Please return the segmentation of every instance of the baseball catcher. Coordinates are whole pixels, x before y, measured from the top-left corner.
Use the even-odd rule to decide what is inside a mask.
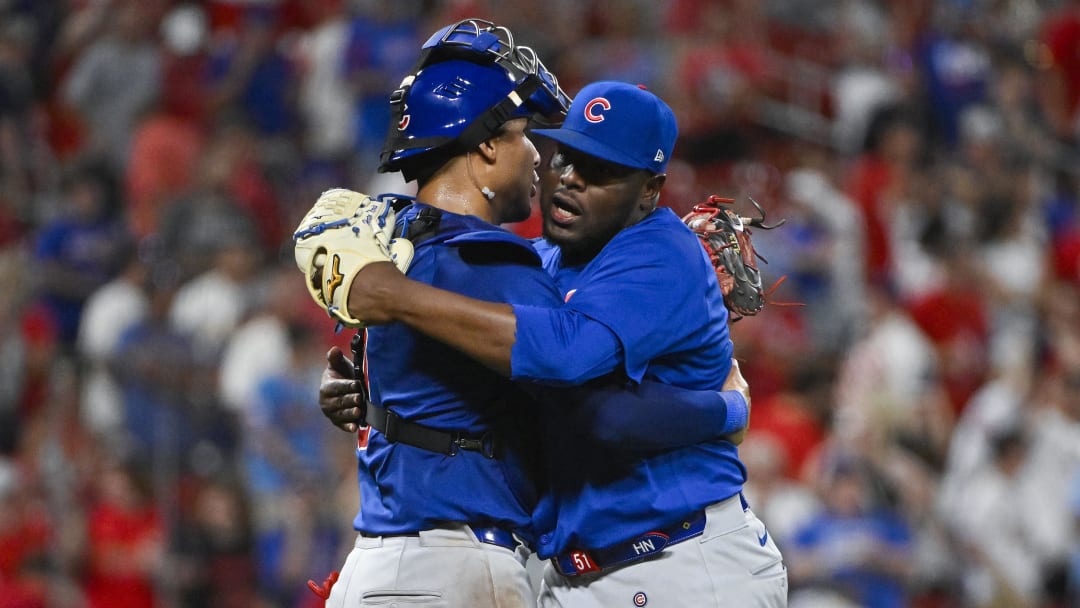
[[[785,277],[781,277],[770,289],[764,290],[757,260],[768,261],[753,248],[750,226],[767,230],[783,225],[784,220],[771,225],[765,224],[765,212],[755,200],[749,199],[760,214],[759,218],[741,217],[732,210],[720,207],[724,204],[733,205],[734,199],[710,195],[706,201],[695,205],[682,219],[700,240],[714,266],[724,298],[725,305],[733,315],[732,320],[736,321],[745,316],[754,316],[762,310],[770,295]]]

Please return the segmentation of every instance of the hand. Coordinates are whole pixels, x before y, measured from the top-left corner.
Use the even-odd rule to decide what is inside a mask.
[[[319,390],[319,404],[323,414],[338,428],[351,433],[356,431],[363,422],[364,406],[363,392],[359,380],[355,379],[353,365],[338,347],[334,345],[327,353],[328,364],[322,375]]]
[[[725,436],[723,438],[737,445],[740,445],[744,439],[749,426],[751,407],[751,401],[749,387],[748,383],[742,375],[738,361],[733,358],[731,368],[723,386],[721,390],[736,390],[740,392],[746,401],[747,407],[747,425],[740,430]]]

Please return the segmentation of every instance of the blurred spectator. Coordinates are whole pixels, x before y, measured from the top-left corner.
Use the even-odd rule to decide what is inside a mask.
[[[323,346],[304,326],[289,325],[289,363],[260,383],[253,403],[246,409],[244,451],[246,478],[254,507],[257,559],[261,594],[274,605],[295,606],[298,593],[308,594],[303,582],[331,569],[340,539],[336,522],[342,514],[334,512],[330,499],[332,488],[326,482],[327,472],[336,469],[331,440],[339,431],[310,413],[311,387],[317,384],[324,365]],[[322,563],[322,571],[315,563]]]
[[[978,471],[988,466],[992,459],[992,446],[993,438],[1012,428],[1017,428],[1022,424],[1025,401],[1031,380],[1024,375],[999,371],[990,376],[966,404],[955,425],[941,478],[940,490],[936,500],[943,514],[948,514],[956,511],[967,481]]]
[[[952,411],[940,387],[940,362],[931,342],[882,286],[873,286],[870,291],[870,320],[865,333],[847,351],[838,373],[834,435],[841,443],[860,446],[866,458],[883,447],[880,442],[903,447],[932,467],[943,462],[953,421]]]
[[[169,312],[169,320],[173,329],[191,340],[196,360],[204,365],[216,365],[228,339],[240,324],[250,309],[249,288],[253,280],[252,274],[260,261],[257,249],[252,242],[243,240],[243,235],[234,235],[235,240],[226,240],[217,244],[211,252],[212,260],[210,268],[181,285],[176,294]]]
[[[136,239],[143,240],[159,231],[165,211],[173,201],[189,193],[194,185],[200,154],[204,153],[204,137],[194,124],[175,114],[158,110],[147,114],[138,124],[133,134],[132,153],[124,184],[127,198],[124,214],[129,228]]]
[[[1008,45],[995,52],[994,65],[995,72],[987,103],[1000,114],[1003,140],[1000,147],[1008,160],[1027,159],[1040,167],[1059,168],[1069,164],[1069,149],[1055,138],[1046,117],[1038,111],[1038,93],[1048,87],[1045,73],[1038,71],[1024,55],[1023,49],[1017,46]]]
[[[155,589],[155,580],[165,573],[162,568],[167,536],[162,515],[153,503],[148,471],[139,470],[140,465],[122,462],[105,462],[96,477],[95,490],[87,520],[88,554],[84,588],[88,608],[153,608],[158,605],[158,595]]]
[[[21,323],[25,298],[15,291],[2,290],[0,294],[0,457],[7,457],[14,453],[19,431],[19,421],[24,387],[28,382],[26,363],[26,347]],[[13,255],[0,257],[0,285],[17,285],[22,283],[22,263]]]
[[[1080,471],[1080,364],[1058,370],[1037,370],[1036,391],[1032,396],[1028,435],[1030,447],[1019,485],[1025,495],[1040,496],[1038,515],[1032,518],[1031,543],[1033,551],[1027,557],[1043,571],[1043,584],[1049,580],[1049,573],[1064,572],[1071,549],[1080,541],[1080,536],[1071,533],[1073,518],[1070,508],[1070,486],[1062,480],[1069,480]],[[1047,592],[1054,591],[1062,599],[1063,589],[1054,590],[1047,588]]]
[[[986,101],[992,75],[992,62],[986,39],[985,23],[981,13],[962,3],[931,3],[936,12],[934,24],[923,35],[916,50],[916,59],[922,71],[925,100],[934,128],[931,132],[947,147],[955,146],[959,136],[961,115],[968,106]]]
[[[131,0],[122,0],[109,8],[108,33],[93,42],[85,52],[79,56],[63,84],[63,99],[78,111],[89,138],[86,152],[102,155],[114,170],[120,171],[127,165],[131,135],[136,120],[158,97],[161,87],[161,55],[153,35],[157,25],[154,19],[153,5]]]
[[[847,156],[855,156],[862,148],[872,116],[880,109],[900,102],[905,91],[899,75],[892,72],[886,61],[890,42],[886,9],[875,2],[863,0],[852,0],[843,3],[842,18],[837,39],[841,47],[837,52],[844,62],[837,70],[830,87],[834,113],[832,137],[838,151]]]
[[[0,455],[10,455],[18,452],[28,426],[41,411],[48,397],[53,370],[54,359],[58,351],[57,327],[53,318],[43,306],[29,304],[22,298],[23,294],[0,292],[0,376],[4,381],[0,386],[0,434]],[[19,274],[9,271],[4,275],[8,278],[19,278]]]
[[[865,236],[867,281],[880,281],[890,276],[893,268],[893,245],[889,233],[895,201],[908,196],[909,190],[913,185],[910,181],[923,148],[922,138],[914,116],[907,110],[893,106],[878,111],[871,120],[862,153],[858,156],[847,175],[844,190],[860,209]]]
[[[795,362],[783,384],[784,389],[766,397],[754,399],[752,417],[754,442],[761,436],[763,441],[773,441],[783,468],[777,473],[790,480],[803,479],[804,470],[811,458],[821,447],[831,423],[834,394],[835,371],[827,360],[817,359],[813,361]]]
[[[289,327],[298,322],[303,315],[312,311],[301,293],[295,289],[295,270],[290,264],[270,271],[254,290],[255,295],[251,314],[231,333],[222,353],[219,380],[219,390],[222,402],[242,418],[248,415],[247,409],[256,402],[256,392],[259,385],[268,377],[287,367],[292,360]]]
[[[360,2],[350,22],[344,68],[346,77],[354,92],[355,106],[353,116],[354,123],[355,167],[360,183],[364,183],[377,166],[378,158],[390,119],[388,95],[399,86],[400,80],[412,66],[415,49],[433,32],[421,31],[418,22],[420,3],[403,1],[387,3]]]
[[[829,590],[861,608],[901,608],[908,605],[907,585],[911,570],[912,531],[902,514],[883,501],[875,488],[876,480],[865,462],[844,454],[831,454],[818,490],[823,508],[795,531],[792,542],[784,547],[792,586],[791,603],[796,606],[805,590]]]
[[[51,538],[50,524],[44,512],[34,508],[35,504],[30,498],[31,491],[15,464],[7,458],[0,457],[0,599],[0,605],[13,608],[46,608],[50,590],[47,567]]]
[[[726,3],[702,2],[693,4],[692,30],[673,61],[672,72],[671,101],[680,123],[680,155],[695,165],[713,166],[751,155],[754,149],[754,118],[761,109],[760,99],[771,69],[771,56],[766,45],[763,9],[759,3],[741,0]]]
[[[1042,72],[1039,101],[1041,109],[1054,135],[1062,141],[1075,145],[1080,131],[1080,3],[1076,0],[1065,0],[1046,14],[1039,37],[1042,45],[1040,56]]]
[[[227,127],[215,135],[204,155],[200,158],[194,189],[172,202],[162,212],[156,233],[164,256],[179,263],[182,278],[187,279],[210,269],[216,251],[228,242],[243,243],[261,250],[265,242],[260,240],[258,217],[271,216],[260,221],[276,223],[274,208],[245,208],[237,198],[235,183],[241,172],[250,142],[246,131],[239,127]],[[265,235],[268,239],[277,236]]]
[[[1065,281],[1080,287],[1080,191],[1080,175],[1059,169],[1052,174],[1052,187],[1046,192],[1042,207],[1050,233],[1050,271],[1055,279]]]
[[[295,70],[279,45],[277,27],[278,11],[272,3],[246,4],[242,18],[235,29],[222,33],[211,47],[208,69],[211,86],[210,111],[216,115],[223,115],[235,119],[245,118],[257,133],[265,137],[288,136],[295,128]]]
[[[984,294],[980,293],[983,284],[982,277],[974,267],[969,253],[946,252],[937,258],[940,269],[945,275],[943,285],[911,299],[906,307],[913,320],[932,342],[941,365],[942,382],[947,393],[952,411],[957,415],[986,379],[990,368],[988,353],[990,337],[990,321]]]
[[[161,112],[194,127],[205,127],[209,120],[210,103],[209,45],[210,37],[208,17],[203,6],[195,2],[183,1],[176,3],[162,19],[160,29],[163,46],[162,67],[163,79],[161,100],[158,105]]]
[[[35,139],[34,92],[33,76],[29,68],[34,33],[28,20],[11,15],[5,16],[0,12],[0,79],[0,248],[18,238],[20,220],[29,219],[30,211],[29,204],[36,184],[35,179],[43,179],[43,175],[35,175],[40,169],[37,160],[40,155],[40,143]]]
[[[353,147],[356,134],[353,127],[353,115],[355,104],[355,92],[346,73],[346,65],[350,24],[345,0],[333,0],[309,5],[316,24],[299,40],[298,75],[299,108],[302,120],[304,151],[310,162],[329,167],[337,181],[324,188],[348,182],[347,158]]]
[[[1015,497],[1023,495],[1021,486],[1023,465],[1028,454],[1030,444],[1020,427],[1006,427],[990,438],[991,458],[988,462],[974,471],[964,482],[956,503],[950,506],[946,521],[962,548],[962,555],[966,560],[964,587],[967,600],[976,606],[1003,605],[1021,607],[1037,605],[1041,589],[1039,562],[1031,557],[1038,554],[1033,542],[1032,517],[1024,510],[1015,508]]]
[[[573,64],[576,70],[589,74],[596,80],[616,80],[643,84],[652,89],[665,90],[670,85],[668,73],[670,52],[664,48],[663,39],[656,36],[659,21],[658,17],[663,8],[655,3],[646,1],[633,1],[628,8],[626,1],[600,0],[593,3],[584,19],[594,34],[569,47],[561,50],[560,65]]]
[[[123,400],[125,439],[123,444],[134,456],[151,463],[164,481],[176,481],[191,473],[207,474],[222,467],[235,449],[237,440],[235,421],[214,399],[214,392],[205,388],[214,386],[214,361],[198,362],[191,339],[173,328],[168,317],[176,290],[175,279],[164,267],[154,267],[154,280],[150,282],[148,315],[122,334],[114,360],[113,372],[119,384]]]
[[[108,168],[98,165],[75,166],[66,180],[63,199],[65,206],[62,215],[44,224],[38,232],[35,253],[37,291],[57,322],[61,344],[72,347],[77,336],[83,305],[91,293],[113,277],[121,265],[120,254],[129,236],[117,213],[121,205],[114,175]]]
[[[125,261],[119,275],[93,292],[86,302],[77,340],[77,349],[86,364],[81,395],[81,420],[88,430],[102,437],[115,436],[123,427],[122,396],[111,371],[120,363],[115,359],[121,337],[127,330],[145,319],[149,305],[146,287],[149,276],[148,262],[142,258],[138,249],[131,243],[124,255]]]
[[[783,197],[791,204],[780,210],[770,209],[770,216],[786,220],[783,230],[755,231],[754,238],[762,251],[768,251],[769,266],[762,267],[770,277],[789,275],[782,300],[803,303],[812,345],[820,351],[835,354],[848,346],[855,337],[854,332],[865,315],[865,236],[861,229],[860,215],[852,200],[842,193],[832,181],[826,163],[811,157],[805,165],[789,171],[785,176]]]
[[[171,576],[166,584],[175,589],[179,598],[179,605],[185,608],[248,608],[257,605],[256,592],[256,567],[253,557],[253,543],[249,508],[241,485],[234,479],[208,479],[198,487],[189,513],[182,514],[178,529],[173,531],[174,545],[171,550]]]

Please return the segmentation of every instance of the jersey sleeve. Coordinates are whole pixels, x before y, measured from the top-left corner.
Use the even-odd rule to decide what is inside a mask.
[[[722,298],[704,250],[680,220],[675,218],[626,229],[615,237],[579,277],[576,288],[569,293],[563,306],[551,312],[516,306],[517,334],[511,357],[512,376],[576,384],[619,370],[636,383],[642,380],[650,363],[669,354],[690,352],[707,343],[730,344]],[[727,372],[713,367],[695,371],[698,378],[723,378]],[[716,361],[730,360],[729,353],[717,353]],[[707,336],[700,330],[707,325]],[[714,388],[702,385],[691,388]]]
[[[533,381],[555,386],[579,385],[617,370],[622,360],[622,348],[617,336],[605,325],[572,310],[524,305],[514,305],[513,309],[517,322],[517,331],[511,353],[512,379],[522,381]]]
[[[745,427],[748,416],[747,402],[739,391],[687,390],[652,381],[646,381],[638,385],[609,384],[601,387],[577,388],[571,398],[576,405],[571,414],[572,418],[568,423],[585,430],[601,444],[614,448],[633,450],[659,450],[679,448],[714,440]]]

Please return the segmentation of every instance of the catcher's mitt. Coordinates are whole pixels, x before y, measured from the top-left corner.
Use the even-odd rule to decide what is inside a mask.
[[[300,223],[294,234],[294,256],[298,267],[305,275],[307,288],[312,299],[342,324],[351,327],[360,327],[364,324],[349,313],[347,299],[355,276],[366,264],[383,261],[392,262],[404,273],[413,257],[412,243],[404,238],[392,238],[395,216],[390,201],[383,197],[372,198],[364,194],[344,189],[333,189],[324,192]]]
[[[778,280],[768,291],[763,289],[761,274],[757,265],[757,258],[767,263],[764,257],[757,253],[752,244],[750,226],[769,230],[782,225],[784,220],[772,225],[764,224],[765,212],[755,200],[749,199],[761,214],[761,218],[743,218],[731,210],[722,208],[722,204],[733,204],[735,200],[712,195],[704,202],[697,204],[681,219],[697,235],[712,262],[718,278],[726,306],[735,316],[733,320],[758,314],[763,308],[768,296],[783,279]]]

